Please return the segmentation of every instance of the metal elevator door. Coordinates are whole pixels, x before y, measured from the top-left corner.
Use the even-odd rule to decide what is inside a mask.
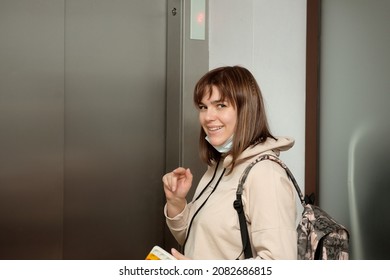
[[[19,0],[0,0],[0,259],[143,259],[151,246],[164,243],[163,196],[161,178],[165,169],[166,35],[166,1],[156,0]]]
[[[390,2],[386,0],[371,1],[367,0],[328,0],[321,3],[321,20],[320,115],[320,157],[319,165],[320,205],[326,209],[330,209],[333,216],[350,229],[350,258],[356,260],[390,260],[390,220],[387,215],[388,211],[387,207],[390,190],[387,177],[390,172],[390,153],[386,145],[390,142],[389,107],[390,101],[389,58],[390,40],[388,29],[389,23]]]

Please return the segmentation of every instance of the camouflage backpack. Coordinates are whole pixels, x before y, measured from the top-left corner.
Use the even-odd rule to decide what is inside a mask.
[[[244,183],[251,168],[257,163],[265,159],[274,161],[284,168],[288,176],[293,183],[301,203],[304,208],[302,214],[300,221],[297,227],[298,240],[297,241],[297,251],[299,260],[345,260],[349,259],[349,233],[347,229],[335,220],[328,214],[318,206],[313,205],[313,199],[309,196],[304,197],[293,175],[286,165],[276,156],[267,154],[259,157],[248,166],[244,171],[240,179],[236,194],[237,198],[233,204],[238,213],[240,225],[243,248],[245,254],[245,258],[251,258],[252,256],[250,241],[241,199]]]

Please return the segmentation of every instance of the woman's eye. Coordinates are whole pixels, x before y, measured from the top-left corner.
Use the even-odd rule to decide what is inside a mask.
[[[227,107],[227,105],[223,103],[221,103],[216,106],[219,108],[223,108]]]
[[[207,107],[201,104],[198,105],[199,110],[203,110],[207,109]]]

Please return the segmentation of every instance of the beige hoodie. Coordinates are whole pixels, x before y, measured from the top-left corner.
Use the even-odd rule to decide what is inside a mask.
[[[239,179],[246,166],[260,155],[264,153],[278,155],[282,151],[290,149],[294,143],[294,139],[280,137],[276,140],[269,138],[266,142],[247,149],[241,154],[240,158],[246,158],[244,162],[236,166],[231,174],[227,175],[228,169],[222,174],[231,161],[231,156],[227,156],[219,166],[210,166],[201,179],[195,192],[193,199],[180,214],[173,218],[169,218],[166,214],[166,206],[164,210],[167,224],[179,244],[183,244],[190,224],[190,231],[185,246],[185,255],[192,259],[243,259],[242,246],[238,216],[233,206]],[[254,258],[263,259],[297,259],[296,209],[296,193],[293,185],[288,178],[284,169],[274,162],[266,160],[258,163],[252,168],[245,183],[242,197],[247,220]],[[216,173],[214,178],[211,182],[214,173]],[[211,194],[215,187],[215,191]]]

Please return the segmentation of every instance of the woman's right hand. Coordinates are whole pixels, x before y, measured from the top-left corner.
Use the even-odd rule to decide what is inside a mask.
[[[174,248],[171,249],[171,254],[178,260],[191,260],[179,252]]]
[[[186,168],[180,167],[164,175],[162,179],[164,186],[164,190],[167,202],[168,212],[168,217],[173,217],[180,213],[184,208],[186,204],[186,196],[192,186],[192,182],[193,176],[189,168]]]

